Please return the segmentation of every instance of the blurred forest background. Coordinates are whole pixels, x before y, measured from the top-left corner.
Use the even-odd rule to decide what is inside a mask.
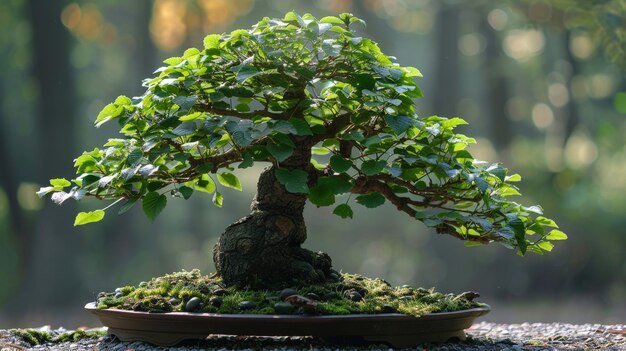
[[[626,316],[626,6],[625,0],[511,0],[507,1],[381,0],[195,0],[89,1],[1,0],[0,5],[0,328],[48,324],[69,327],[98,324],[81,309],[99,293],[181,269],[199,268],[205,273],[213,272],[212,247],[225,226],[247,214],[259,169],[239,173],[247,191],[226,193],[223,209],[215,208],[208,197],[196,196],[169,206],[153,224],[137,208],[121,216],[109,216],[96,226],[72,227],[76,211],[97,208],[100,204],[87,202],[59,207],[37,198],[34,192],[51,178],[73,176],[72,159],[116,136],[114,125],[96,129],[92,124],[99,110],[118,95],[142,95],[141,79],[149,77],[165,58],[178,55],[189,46],[200,47],[206,34],[248,27],[265,16],[280,17],[291,9],[319,17],[348,11],[368,21],[363,33],[378,42],[385,53],[396,56],[402,65],[417,66],[425,75],[418,81],[426,97],[416,102],[421,115],[461,116],[471,123],[459,131],[479,139],[472,151],[478,159],[504,162],[513,172],[522,174],[523,205],[539,203],[570,237],[547,255],[519,257],[499,244],[468,249],[458,240],[441,236],[389,206],[374,210],[360,209],[353,220],[342,220],[326,208],[307,207],[308,248],[329,252],[337,269],[384,278],[393,284],[410,284],[453,292],[477,290],[494,311],[484,319],[503,322],[548,321],[623,323]]]

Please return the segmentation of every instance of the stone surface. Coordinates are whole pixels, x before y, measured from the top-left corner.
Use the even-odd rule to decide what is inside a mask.
[[[531,350],[626,350],[626,324],[616,325],[585,324],[580,325],[553,323],[496,324],[482,322],[475,325],[467,331],[468,339],[464,342],[453,342],[422,345],[414,350],[451,351],[467,350],[482,351],[508,350],[512,351]],[[54,351],[69,350],[85,351],[90,350],[113,351],[123,350],[146,351],[162,351],[231,350],[336,350],[391,350],[387,345],[374,345],[357,347],[325,344],[310,337],[256,337],[234,336],[213,336],[201,341],[189,341],[175,347],[158,347],[140,342],[122,342],[113,337],[108,336],[97,339],[88,339],[58,344],[49,344],[30,347],[9,330],[0,330],[0,350],[5,351],[32,350],[50,350]]]

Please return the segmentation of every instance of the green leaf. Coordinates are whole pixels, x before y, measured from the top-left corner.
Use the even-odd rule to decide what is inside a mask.
[[[143,154],[141,150],[135,150],[131,152],[130,152],[127,157],[127,162],[130,166],[134,166],[139,164],[141,161],[143,157]]]
[[[340,174],[338,175],[319,177],[317,185],[330,189],[335,195],[346,193],[351,190],[353,185],[349,176],[345,174]]]
[[[256,67],[244,65],[237,72],[237,76],[236,78],[239,83],[243,83],[244,82],[248,79],[261,74],[264,72],[258,70]]]
[[[334,24],[345,25],[344,21],[334,16],[326,16],[319,20],[320,23],[329,23]]]
[[[180,186],[182,187],[178,188],[178,192],[182,195],[185,200],[188,200],[191,196],[193,192],[193,189],[189,187],[185,186]]]
[[[385,203],[385,197],[379,193],[375,192],[371,193],[357,196],[356,198],[356,202],[368,208],[374,208],[380,206]]]
[[[77,226],[86,224],[100,221],[104,218],[105,214],[106,213],[102,210],[95,210],[97,211],[85,212],[80,212],[76,217],[74,222],[74,226]]]
[[[197,103],[198,97],[194,95],[190,95],[192,96],[178,96],[173,99],[173,102],[179,106],[180,108],[178,112],[179,113],[186,113]]]
[[[544,241],[537,243],[537,246],[544,250],[549,252],[552,251],[552,250],[554,246],[552,243]]]
[[[488,188],[489,188],[489,184],[485,179],[478,177],[474,180],[477,186],[482,193],[485,193]]]
[[[219,192],[215,192],[213,196],[212,201],[214,204],[216,206],[221,208],[223,204],[223,195]]]
[[[422,77],[422,75],[420,71],[416,68],[408,66],[409,67],[404,67],[403,69],[408,77]]]
[[[430,227],[436,227],[443,223],[443,221],[442,219],[434,218],[426,218],[421,221],[427,226]]]
[[[505,179],[507,170],[503,167],[499,165],[495,165],[490,167],[487,169],[488,172],[497,177],[502,181]]]
[[[200,120],[205,119],[205,114],[201,112],[195,112],[190,114],[189,114],[179,117],[179,120],[183,122],[193,121],[196,120]]]
[[[117,118],[124,110],[124,108],[113,103],[112,103],[105,106],[98,115],[95,122],[97,128],[98,127],[112,119]]]
[[[131,198],[123,204],[120,208],[118,212],[118,215],[120,215],[126,212],[132,208],[137,202],[138,199],[136,198]]]
[[[309,195],[309,199],[314,205],[318,206],[327,206],[331,205],[335,203],[335,195],[331,188],[326,185],[328,184],[318,184],[315,186],[310,188]]]
[[[191,121],[192,122],[186,122],[182,123],[172,130],[172,134],[179,136],[182,136],[194,134],[197,128],[197,126],[195,122]]]
[[[212,49],[219,48],[219,44],[221,36],[222,35],[216,34],[209,34],[211,35],[207,35],[204,39],[203,42],[205,49]]]
[[[366,74],[363,73],[354,75],[354,85],[361,90],[374,90],[375,88],[376,79],[370,74]]]
[[[203,174],[200,179],[196,182],[194,187],[196,190],[211,194],[211,193],[215,192],[216,188],[215,182],[213,180],[208,174]]]
[[[143,199],[142,203],[142,207],[145,214],[152,222],[167,205],[167,200],[166,196],[153,191],[147,194]]]
[[[528,245],[525,236],[525,228],[524,224],[521,219],[518,217],[511,220],[506,225],[513,230],[518,247],[521,253],[524,254],[526,251]]]
[[[283,185],[288,192],[293,193],[309,193],[309,188],[307,184],[308,178],[308,174],[306,171],[297,169],[291,171],[284,168],[277,168],[275,172],[276,179]]]
[[[514,175],[507,176],[505,179],[506,182],[517,182],[521,181],[522,178],[521,177],[519,174],[512,174]]]
[[[374,160],[368,160],[364,162],[363,162],[361,166],[361,170],[365,175],[370,176],[375,175],[381,172],[382,172],[386,165],[386,161]]]
[[[243,156],[243,159],[238,166],[238,168],[243,169],[251,167],[254,164],[254,160],[250,153],[246,152]]]
[[[290,122],[295,130],[296,134],[300,136],[310,135],[314,135],[309,125],[305,120],[297,118],[290,118],[288,121]]]
[[[312,155],[326,155],[330,153],[331,151],[326,147],[322,147],[324,146],[318,147],[314,146],[311,151],[312,153]]]
[[[442,126],[445,128],[451,128],[455,127],[459,125],[464,125],[468,124],[464,119],[457,117],[456,117],[449,119],[445,120],[442,122]]]
[[[48,187],[41,187],[39,191],[36,192],[36,193],[40,198],[44,196],[53,191],[61,190],[62,189],[58,189],[52,186]]]
[[[406,131],[411,127],[415,125],[415,120],[407,116],[401,116],[385,115],[384,119],[388,126],[398,135],[402,134]]]
[[[566,240],[568,237],[565,233],[559,230],[555,229],[554,229],[550,231],[545,238],[549,240]]]
[[[558,228],[558,226],[555,222],[554,220],[542,216],[538,216],[535,220],[535,222],[543,226]]]
[[[273,124],[272,129],[281,133],[288,134],[295,134],[298,132],[291,122],[281,120]]]
[[[217,174],[217,178],[220,184],[221,184],[226,187],[232,188],[237,190],[242,191],[242,189],[240,181],[237,176],[229,172],[222,172],[224,173]]]
[[[71,185],[71,182],[63,178],[58,178],[56,179],[52,179],[50,180],[50,184],[54,187],[58,187],[62,189],[63,188]]]
[[[334,155],[330,157],[330,164],[334,171],[341,173],[345,172],[351,168],[353,164],[351,160],[344,159],[344,158],[338,155]]]
[[[333,214],[340,216],[342,218],[353,218],[353,211],[351,207],[347,204],[340,204],[333,210]]]
[[[132,102],[132,100],[126,96],[122,95],[119,95],[114,102],[117,105],[130,105]]]
[[[290,146],[285,144],[277,144],[271,143],[266,146],[267,151],[279,162],[281,162],[285,160],[292,155],[293,151],[293,147]]]

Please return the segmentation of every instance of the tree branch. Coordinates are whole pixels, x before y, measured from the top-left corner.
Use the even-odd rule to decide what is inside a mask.
[[[188,160],[192,168],[182,172],[176,175],[176,178],[186,179],[195,177],[199,175],[195,167],[206,164],[212,164],[213,166],[211,171],[214,172],[232,163],[242,161],[243,159],[243,154],[248,150],[255,146],[264,145],[268,142],[268,137],[264,137],[257,140],[251,144],[242,148],[236,148],[234,147],[227,151],[204,159],[191,158]]]
[[[335,136],[340,131],[351,123],[351,118],[352,112],[347,112],[342,114],[341,114],[331,120],[331,122],[326,124],[326,132],[323,134],[315,135],[312,140],[316,143]]]
[[[194,110],[202,112],[206,112],[217,115],[229,116],[238,118],[243,119],[251,120],[255,117],[260,116],[265,117],[269,117],[276,120],[284,120],[288,119],[287,115],[283,113],[274,113],[267,110],[260,110],[248,112],[241,112],[233,110],[216,108],[212,107],[208,104],[194,104]]]
[[[415,218],[417,211],[409,205],[420,206],[431,206],[433,205],[426,201],[418,201],[396,195],[393,191],[385,182],[361,176],[357,178],[351,192],[357,194],[366,194],[372,192],[378,192],[393,204],[397,209],[406,213],[413,218]],[[464,241],[472,241],[487,244],[492,240],[488,238],[480,236],[472,236],[460,234],[450,226],[443,224],[436,227],[437,234],[446,234],[455,237]],[[444,220],[444,223],[452,224],[452,222],[448,220]]]

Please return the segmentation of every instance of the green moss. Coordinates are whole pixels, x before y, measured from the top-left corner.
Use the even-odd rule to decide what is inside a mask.
[[[127,286],[117,289],[117,293],[99,293],[98,308],[114,308],[153,312],[185,311],[187,302],[194,297],[201,299],[202,303],[194,312],[202,312],[232,314],[244,313],[249,314],[274,314],[274,304],[280,301],[279,296],[282,291],[247,290],[224,286],[218,275],[202,276],[198,270],[173,273],[141,283],[137,287]],[[359,275],[343,273],[337,281],[330,281],[324,284],[294,287],[299,295],[317,299],[317,313],[325,315],[365,314],[387,313],[394,312],[417,316],[431,313],[463,310],[486,305],[472,301],[465,295],[442,294],[431,289],[413,288],[408,286],[394,287],[382,279],[370,279]],[[255,308],[243,309],[239,305],[244,301],[254,302]],[[210,302],[211,298],[218,301],[215,305]],[[302,309],[295,309],[295,313],[303,313]]]
[[[34,329],[18,329],[13,331],[13,333],[32,346],[52,343],[75,342],[84,339],[95,339],[106,335],[106,331],[102,329],[86,330],[78,329],[73,331],[61,332],[63,333],[45,331]]]

